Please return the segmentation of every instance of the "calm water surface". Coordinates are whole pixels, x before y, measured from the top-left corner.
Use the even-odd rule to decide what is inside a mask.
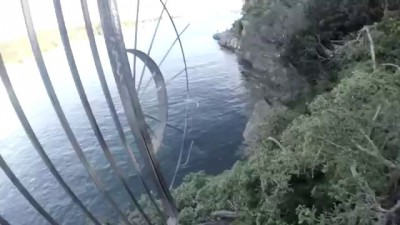
[[[242,142],[242,135],[251,106],[249,95],[239,72],[235,56],[220,49],[211,36],[217,30],[230,25],[233,20],[239,16],[237,12],[226,12],[192,20],[181,18],[176,20],[180,31],[188,21],[192,23],[182,38],[189,68],[190,90],[190,107],[189,132],[186,144],[187,149],[194,140],[194,145],[188,166],[180,170],[177,179],[178,185],[184,175],[190,172],[204,170],[210,174],[216,174],[231,167],[239,157],[238,151]],[[38,137],[59,171],[73,190],[95,215],[106,221],[115,219],[114,213],[90,179],[71,147],[52,108],[40,79],[35,63],[31,60],[26,60],[23,64],[7,66],[14,86],[23,107]],[[2,84],[0,87],[0,152],[23,183],[34,196],[56,219],[64,224],[85,224],[85,218],[64,192],[42,162],[23,131],[13,111]],[[45,54],[46,63],[59,98],[74,131],[86,155],[99,173],[103,181],[112,195],[125,211],[130,207],[127,194],[113,174],[91,129],[75,89],[65,58],[61,48]],[[98,80],[87,42],[73,42],[73,48],[80,73],[89,99],[99,125],[114,156],[123,170],[135,192],[139,193],[143,191],[137,180],[127,154],[122,148]],[[0,171],[0,212],[11,224],[24,225],[40,225],[46,223],[13,186],[4,173]],[[166,180],[170,182],[178,157],[182,134],[176,130],[167,128],[163,146],[158,155]],[[185,80],[183,75],[168,85],[168,94],[171,105],[169,111],[169,123],[180,128],[184,126]],[[98,42],[111,92],[130,142],[133,142],[133,137],[129,135],[129,131],[107,59],[103,40],[99,38]],[[161,27],[152,56],[158,63],[174,39],[170,26]],[[180,51],[175,47],[161,68],[167,80],[183,68]],[[141,24],[140,45],[145,52],[155,24]],[[144,97],[143,104],[148,112],[152,112],[151,106],[154,100],[150,86],[149,94]],[[128,47],[131,45],[132,30],[127,30],[125,37]]]

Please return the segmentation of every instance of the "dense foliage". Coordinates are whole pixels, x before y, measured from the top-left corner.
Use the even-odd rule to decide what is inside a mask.
[[[386,209],[393,207],[399,198],[398,183],[399,156],[400,135],[400,69],[394,65],[400,61],[399,51],[400,23],[393,19],[368,28],[374,42],[373,46],[376,58],[371,57],[371,44],[363,30],[358,39],[347,41],[341,51],[339,63],[341,70],[336,74],[341,80],[332,91],[319,96],[308,106],[308,111],[299,117],[289,111],[274,114],[263,127],[264,133],[247,160],[239,162],[231,169],[216,177],[212,177],[202,173],[197,173],[187,176],[183,184],[174,191],[178,206],[181,210],[181,224],[192,225],[209,219],[211,212],[218,210],[229,210],[237,212],[238,218],[235,224],[269,224],[273,225],[300,224],[386,224],[395,217],[391,213],[379,211],[380,206]]]

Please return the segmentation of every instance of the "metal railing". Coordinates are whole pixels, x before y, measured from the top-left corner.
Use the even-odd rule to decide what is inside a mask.
[[[186,115],[183,130],[167,124],[168,112],[168,100],[166,90],[166,83],[159,67],[164,61],[173,46],[178,42],[180,46],[184,67],[182,71],[175,75],[172,79],[184,73],[188,82],[187,66],[180,36],[186,29],[179,33],[165,3],[161,0],[162,10],[147,53],[136,49],[137,43],[140,0],[137,0],[136,24],[135,29],[135,49],[126,49],[116,2],[112,0],[97,0],[98,9],[106,47],[114,78],[129,126],[130,132],[134,135],[135,141],[145,167],[150,168],[150,179],[155,187],[157,196],[162,203],[160,208],[143,174],[139,172],[138,176],[148,198],[165,224],[178,224],[178,211],[168,185],[164,179],[156,153],[161,146],[166,126],[172,127],[182,132],[182,142],[179,157],[174,176],[170,185],[172,187],[177,172],[181,164],[182,153],[185,143],[187,126],[188,108],[186,103]],[[105,185],[101,180],[98,174],[85,155],[67,119],[50,78],[40,46],[31,13],[28,0],[20,0],[21,6],[30,43],[35,60],[52,106],[73,149],[92,180],[124,224],[140,224],[129,219],[126,213],[120,207],[107,190]],[[82,105],[88,120],[98,142],[112,169],[122,186],[128,194],[135,208],[140,214],[147,225],[154,223],[139,203],[138,197],[133,194],[132,190],[111,152],[100,129],[83,86],[71,46],[60,0],[53,0],[59,33],[72,77]],[[102,224],[72,190],[60,174],[57,168],[47,154],[43,146],[36,135],[19,101],[11,82],[3,59],[0,52],[0,76],[13,107],[29,139],[47,168],[67,194],[93,224],[98,225]],[[80,0],[87,35],[93,59],[104,96],[121,143],[129,155],[131,164],[140,172],[138,160],[127,140],[108,86],[99,53],[91,20],[87,0]],[[149,55],[162,17],[165,11],[173,26],[176,38],[158,66]],[[153,76],[142,90],[146,90],[149,84],[153,80],[157,89],[158,109],[158,114],[157,118],[144,114],[140,103],[139,94],[146,66]],[[40,205],[20,181],[0,154],[0,167],[13,184],[31,205],[51,224],[61,224],[55,218]],[[158,122],[155,132],[150,132],[145,118],[150,118]],[[136,59],[144,63],[140,77],[136,76]],[[127,54],[133,54],[133,69],[131,70]],[[0,224],[8,225],[9,224],[0,214]],[[187,94],[185,98],[189,98],[189,86],[186,82]],[[140,78],[136,87],[136,78]]]

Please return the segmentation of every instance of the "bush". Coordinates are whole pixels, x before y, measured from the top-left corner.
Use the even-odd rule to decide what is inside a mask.
[[[267,131],[256,146],[252,155],[245,161],[239,162],[231,169],[216,177],[211,177],[204,174],[191,174],[175,192],[178,205],[181,210],[181,224],[194,224],[209,219],[209,215],[216,210],[231,210],[237,212],[239,217],[235,224],[267,224],[273,225],[306,224],[342,225],[355,224],[385,224],[379,221],[380,215],[376,210],[376,204],[383,204],[381,199],[385,199],[385,206],[391,208],[397,201],[398,191],[388,192],[389,181],[388,173],[399,168],[400,121],[400,72],[393,66],[389,67],[379,66],[377,70],[371,71],[370,57],[359,57],[360,61],[343,61],[343,73],[348,73],[331,92],[319,96],[309,105],[307,114],[299,116],[291,122],[277,119],[279,124],[269,123],[268,128],[276,129],[276,132]],[[376,31],[381,33],[380,40],[375,43],[379,62],[390,58],[398,61],[398,55],[392,54],[398,50],[398,42],[394,41],[395,32],[384,33],[388,26],[396,30],[398,25],[388,23],[377,25]],[[362,50],[368,52],[369,46],[361,46]],[[378,49],[392,49],[386,52]]]
[[[358,71],[353,77],[345,79],[333,92],[319,97],[310,107],[311,115],[298,117],[282,135],[280,144],[271,145],[266,136],[248,161],[237,163],[234,168],[216,177],[209,177],[204,174],[192,174],[175,192],[179,208],[181,208],[182,224],[193,224],[207,218],[212,211],[225,209],[237,211],[240,216],[238,221],[247,224],[325,224],[374,224],[377,215],[373,210],[375,194],[383,196],[387,181],[386,174],[393,168],[399,155],[397,148],[400,143],[400,116],[396,112],[400,112],[400,74],[383,71],[372,73],[365,73]]]

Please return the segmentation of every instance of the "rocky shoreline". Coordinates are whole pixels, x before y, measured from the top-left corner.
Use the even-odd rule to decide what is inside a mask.
[[[399,202],[400,204],[398,148],[400,144],[398,117],[400,93],[398,79],[400,23],[398,13],[390,18],[386,18],[391,5],[400,6],[398,0],[388,0],[385,7],[377,0],[364,2],[353,0],[325,1],[307,0],[305,6],[291,0],[285,5],[281,1],[245,0],[243,11],[244,16],[229,30],[213,35],[220,46],[234,52],[240,61],[245,61],[251,70],[246,77],[260,93],[243,135],[245,141],[250,143],[247,158],[218,176],[209,176],[201,172],[188,175],[185,181],[175,192],[178,206],[181,210],[181,224],[232,224],[212,218],[213,212],[231,210],[232,214],[238,215],[234,224],[318,224],[322,225],[351,224],[380,225],[393,224],[400,225]],[[310,99],[303,101],[309,93]]]
[[[237,35],[231,30],[227,30],[222,32],[214,34],[213,37],[218,43],[221,47],[225,48],[234,52],[239,49],[240,49],[239,38],[241,38]]]
[[[221,47],[230,51],[237,55],[240,69],[245,77],[246,76],[253,92],[253,97],[259,98],[254,106],[253,112],[250,114],[249,119],[243,134],[245,143],[250,144],[259,138],[259,125],[268,118],[268,115],[275,111],[288,108],[284,105],[295,101],[306,95],[310,91],[310,86],[305,79],[298,74],[295,68],[289,66],[283,66],[278,57],[271,57],[266,60],[261,55],[253,56],[259,52],[245,51],[240,47],[240,37],[233,28],[222,32],[214,34],[213,37]],[[241,35],[245,34],[244,28]],[[256,59],[261,57],[261,61]]]
[[[243,74],[249,79],[252,86],[257,86],[259,100],[255,107],[253,112],[249,119],[244,136],[246,140],[255,138],[250,134],[257,133],[255,125],[260,123],[269,111],[274,110],[276,106],[284,106],[297,102],[304,102],[303,100],[331,89],[336,79],[332,72],[338,69],[334,58],[336,45],[332,44],[331,39],[340,38],[354,31],[361,29],[363,25],[372,23],[382,16],[382,7],[372,1],[366,7],[360,3],[353,5],[347,3],[341,6],[344,9],[351,9],[350,15],[345,15],[341,8],[332,10],[332,3],[313,3],[315,8],[321,8],[321,12],[314,12],[308,16],[302,4],[295,4],[289,7],[279,3],[268,3],[268,1],[252,0],[245,0],[242,18],[234,22],[233,27],[212,36],[221,47],[236,54]],[[275,9],[268,13],[257,11],[264,4]],[[312,21],[315,23],[308,23],[303,21]],[[322,12],[329,9],[329,12]],[[392,5],[396,5],[393,0]]]

